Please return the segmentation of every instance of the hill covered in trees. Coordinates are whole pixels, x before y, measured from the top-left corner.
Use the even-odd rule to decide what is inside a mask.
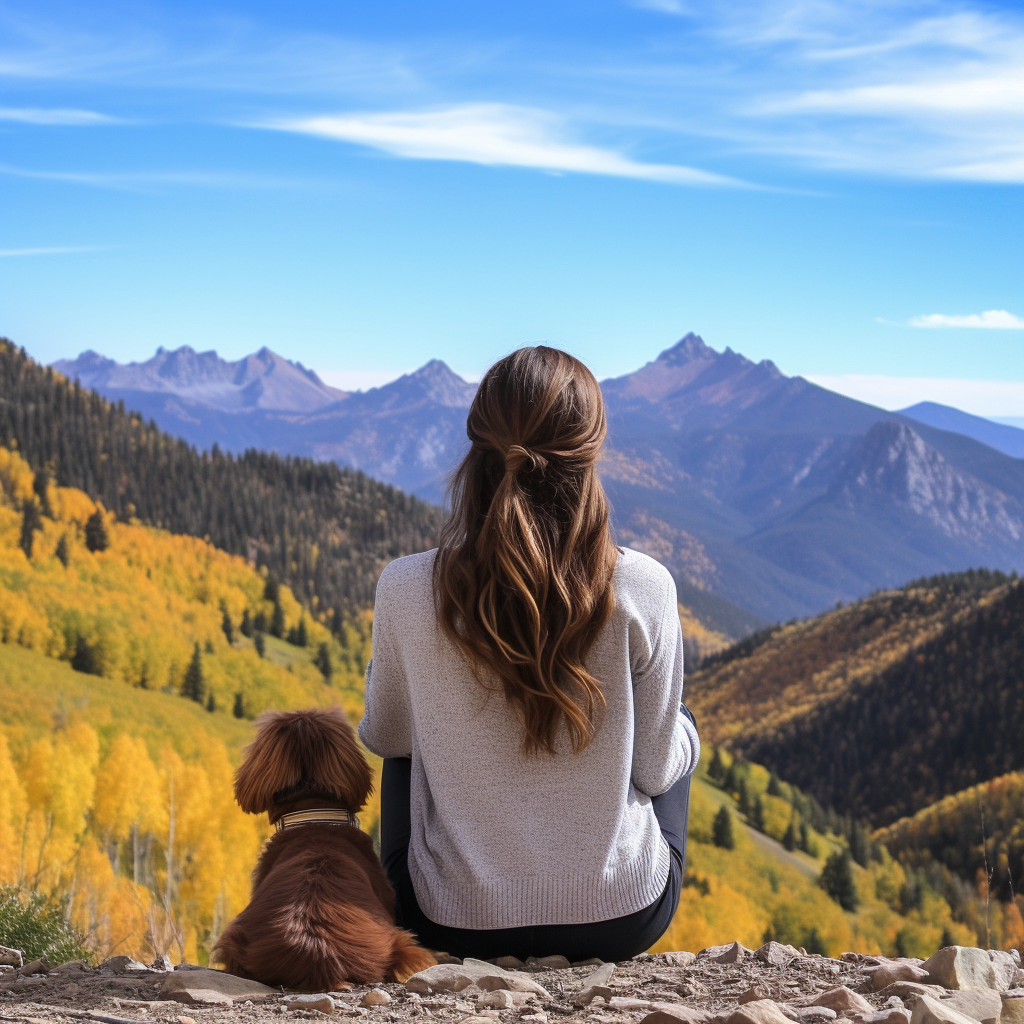
[[[708,659],[689,681],[689,699],[709,733],[813,794],[824,805],[883,826],[967,787],[1024,767],[1024,749],[1019,740],[1024,714],[1024,584],[994,572],[976,571],[921,580],[813,619],[770,629]]]
[[[7,340],[0,339],[0,445],[17,448],[33,470],[50,474],[60,486],[78,488],[123,520],[134,518],[174,533],[209,539],[216,547],[268,568],[322,619],[329,616],[337,632],[343,617],[372,603],[376,580],[384,564],[398,556],[426,549],[434,545],[440,524],[438,509],[357,472],[305,458],[282,457],[251,450],[236,456],[215,449],[203,454],[110,402],[34,362]]]

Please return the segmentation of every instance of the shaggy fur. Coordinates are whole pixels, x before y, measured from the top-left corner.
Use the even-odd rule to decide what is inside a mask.
[[[404,979],[436,962],[432,956],[394,924],[394,895],[368,836],[352,826],[313,823],[283,830],[269,840],[254,872],[251,902],[222,933],[214,952],[230,973],[289,989],[325,991],[348,981],[364,983]],[[234,780],[237,803],[248,813],[269,812],[271,823],[289,811],[329,807],[359,812],[372,788],[372,775],[350,725],[339,708],[267,713],[258,718],[256,735]]]

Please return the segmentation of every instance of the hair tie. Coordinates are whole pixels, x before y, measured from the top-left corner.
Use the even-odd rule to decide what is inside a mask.
[[[529,463],[530,470],[543,470],[548,466],[548,461],[544,456],[521,445],[513,444],[507,450],[504,458],[505,470],[507,474],[515,474]]]

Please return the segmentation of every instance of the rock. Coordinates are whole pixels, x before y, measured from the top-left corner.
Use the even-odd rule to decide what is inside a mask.
[[[277,994],[277,990],[253,981],[218,971],[205,968],[184,971],[176,970],[165,977],[160,988],[160,997],[188,1003],[193,1002],[193,996],[189,993],[202,992],[213,992],[234,999],[258,999]]]
[[[916,1002],[911,1019],[911,1024],[977,1024],[974,1018],[960,1012],[948,1004],[946,1000],[934,999],[928,996],[922,996]]]
[[[364,1007],[381,1006],[391,1003],[391,996],[385,991],[381,989],[371,989],[365,993],[360,1001],[359,1005]]]
[[[710,1019],[710,1015],[705,1011],[680,1004],[655,1002],[651,1004],[654,1009],[642,1019],[641,1024],[694,1024],[704,1024]]]
[[[903,1000],[916,998],[923,995],[928,995],[939,999],[946,991],[942,986],[907,981],[909,982],[894,982],[877,994],[885,998],[897,997]]]
[[[725,1019],[725,1024],[788,1024],[789,1019],[783,1013],[778,1005],[771,999],[762,999],[747,1003],[728,1014]]]
[[[539,958],[535,957],[529,957],[526,962],[525,966],[543,970],[557,970],[568,969],[571,965],[566,957],[559,955],[551,955]]]
[[[1024,990],[1016,990],[1001,994],[1001,1013],[1000,1020],[1001,1024],[1024,1024]]]
[[[36,974],[46,974],[52,969],[52,965],[44,958],[38,958],[23,965],[19,971],[19,975],[26,976]]]
[[[783,1012],[794,1019],[805,1020],[836,1020],[837,1016],[836,1011],[824,1006],[817,1006],[797,1007],[790,1005],[785,1005],[781,1007]]]
[[[738,941],[729,944],[707,947],[699,953],[714,962],[726,964],[735,963],[740,961],[752,952],[744,947]]]
[[[307,1011],[317,1011],[329,1015],[334,1012],[336,1005],[331,996],[325,993],[303,993],[285,996],[281,1003],[290,1011],[298,1010]]]
[[[462,960],[459,958],[451,955],[446,952],[441,951],[432,953],[438,964],[461,964]]]
[[[126,955],[118,955],[108,959],[101,964],[99,968],[102,972],[120,975],[133,971],[147,971],[149,968],[144,964]]]
[[[594,999],[601,998],[607,1003],[610,1003],[612,997],[612,990],[606,986],[595,985],[587,987],[575,995],[572,1000],[574,1006],[581,1007],[585,1007],[590,1005]]]
[[[771,991],[766,985],[755,985],[741,994],[738,999],[738,1003],[741,1005],[762,999],[771,998]]]
[[[598,969],[584,978],[580,986],[581,991],[593,986],[608,986],[614,974],[615,968],[614,962],[601,965]]]
[[[800,1001],[799,1005],[826,1007],[840,1013],[851,1011],[864,1014],[869,1014],[873,1012],[873,1008],[864,997],[843,986],[839,986]]]
[[[84,960],[80,959],[66,962],[54,968],[52,973],[67,973],[72,974],[88,970],[89,966]]]
[[[5,965],[19,968],[23,966],[23,955],[21,951],[13,948],[0,945],[0,965]]]
[[[174,971],[174,967],[168,955],[165,953],[156,957],[149,966],[151,970],[166,972]]]
[[[174,995],[174,999],[187,1005],[198,1006],[219,1006],[230,1007],[234,1005],[233,998],[215,990],[202,988],[194,985],[183,989]]]
[[[929,972],[917,964],[909,960],[893,960],[882,964],[869,972],[872,989],[876,992],[898,981],[925,982],[929,977]]]
[[[411,976],[405,983],[406,990],[422,995],[445,991],[459,991],[473,984],[486,991],[505,989],[511,991],[530,992],[548,999],[552,998],[547,990],[523,974],[506,971],[501,967],[467,957],[461,965],[439,964]]]
[[[890,1007],[882,1010],[867,1014],[851,1013],[851,1019],[859,1024],[909,1024],[911,1017],[911,1012],[903,1008]]]
[[[505,1009],[511,1009],[516,1005],[511,992],[507,990],[496,990],[484,993],[478,1000],[478,1005],[482,1007],[496,1009],[500,1010]]]
[[[793,960],[800,956],[799,951],[791,945],[786,945],[770,940],[755,951],[754,956],[763,962],[778,967],[785,967]]]
[[[985,1024],[999,1024],[1002,1008],[1002,1001],[999,993],[993,990],[980,991],[966,990],[947,992],[942,999],[944,1005],[951,1006],[959,1012]]]
[[[980,990],[996,988],[996,974],[992,963],[987,952],[973,947],[951,946],[940,949],[921,965],[929,974],[928,980],[947,989],[958,990]]]
[[[693,964],[696,960],[696,954],[688,951],[671,951],[657,954],[657,958],[667,965],[677,967],[687,967]]]
[[[502,956],[493,961],[494,965],[506,970],[515,970],[522,969],[526,965],[520,960],[513,956]]]
[[[996,989],[1001,992],[1010,990],[1014,988],[1019,971],[1018,962],[1009,951],[999,950],[989,950],[988,955],[996,977]]]

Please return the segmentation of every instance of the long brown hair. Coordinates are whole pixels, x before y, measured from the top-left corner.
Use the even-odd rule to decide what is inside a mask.
[[[579,753],[596,734],[595,718],[605,702],[598,682],[585,667],[584,658],[613,611],[614,596],[610,581],[617,553],[610,534],[608,504],[595,467],[607,432],[603,397],[595,377],[579,360],[557,349],[541,346],[520,348],[491,367],[482,380],[468,415],[467,433],[473,445],[452,478],[449,493],[452,512],[442,531],[432,581],[442,631],[467,655],[478,682],[484,669],[498,679],[507,700],[520,711],[524,726],[523,753],[554,752],[556,735],[563,721],[573,750]]]

